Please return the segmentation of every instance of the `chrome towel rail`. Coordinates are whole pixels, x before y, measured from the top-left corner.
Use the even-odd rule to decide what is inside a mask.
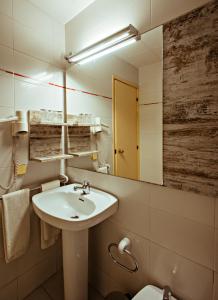
[[[123,249],[123,253],[128,255],[130,257],[134,264],[134,268],[130,268],[119,262],[113,255],[111,250],[114,246],[115,247],[118,249],[118,244],[116,243],[111,243],[110,245],[109,243],[108,250],[109,254],[115,264],[119,265],[120,267],[126,270],[131,273],[133,273],[137,272],[139,268],[137,260],[133,254],[127,249]]]

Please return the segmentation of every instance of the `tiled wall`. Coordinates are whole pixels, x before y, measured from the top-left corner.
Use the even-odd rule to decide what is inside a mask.
[[[25,0],[0,0],[0,68],[12,72],[27,75],[35,79],[33,80],[0,71],[0,117],[6,117],[9,115],[14,115],[15,110],[24,109],[48,109],[63,110],[63,90],[53,86],[49,86],[47,82],[53,82],[59,84],[63,84],[63,57],[65,50],[65,40],[64,25],[59,24],[37,8]],[[28,293],[56,271],[60,245],[57,245],[47,250],[41,251],[40,247],[39,226],[38,218],[32,214],[31,223],[31,239],[30,246],[26,255],[8,264],[5,264],[3,250],[2,229],[0,224],[0,299],[3,300],[23,299]],[[9,180],[11,172],[12,143],[11,130],[11,124],[0,125],[0,183],[6,185]],[[44,181],[57,176],[60,171],[60,167],[59,163],[53,163],[43,164],[30,162],[28,166],[27,174],[23,177],[17,180],[17,189],[21,186]],[[28,162],[28,146],[26,138],[21,138],[18,143],[17,160],[23,163]],[[0,190],[1,195],[4,191]]]
[[[72,180],[80,182],[85,179],[90,181],[91,185],[109,192],[117,196],[119,200],[119,210],[113,217],[90,230],[90,282],[104,295],[114,290],[118,290],[135,293],[145,285],[151,283],[160,286],[169,285],[177,297],[184,300],[217,300],[218,290],[218,203],[215,198],[204,196],[160,186],[90,172],[69,167],[68,172]],[[131,274],[123,270],[114,264],[108,254],[107,249],[108,243],[117,242],[126,235],[132,242],[132,252],[137,257],[139,264],[139,273]]]

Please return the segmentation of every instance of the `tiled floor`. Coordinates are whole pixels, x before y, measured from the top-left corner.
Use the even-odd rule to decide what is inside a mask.
[[[25,300],[64,300],[63,283],[62,273],[58,273],[47,280],[42,286],[37,289],[27,297],[26,296]],[[90,287],[89,290],[89,295],[88,299],[91,300],[103,300],[103,297],[96,291]]]

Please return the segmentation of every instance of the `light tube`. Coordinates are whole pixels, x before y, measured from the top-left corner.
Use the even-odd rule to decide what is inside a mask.
[[[97,46],[92,49],[83,52],[83,53],[76,55],[69,59],[70,62],[76,62],[82,59],[90,56],[98,52],[107,48],[128,37],[130,34],[131,33],[127,32],[125,33],[124,33],[120,36],[115,38],[108,42],[103,43]]]
[[[106,49],[100,52],[88,57],[87,58],[82,60],[77,63],[81,65],[82,65],[86,63],[101,57],[118,50],[131,44],[135,43],[137,41],[136,37],[133,37],[121,43],[117,44],[116,45]]]

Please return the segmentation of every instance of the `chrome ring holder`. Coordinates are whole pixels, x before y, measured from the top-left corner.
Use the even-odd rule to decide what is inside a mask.
[[[122,254],[126,254],[130,257],[133,262],[135,267],[134,268],[130,268],[119,262],[113,255],[111,251],[112,248],[115,247],[120,250],[119,245],[120,244],[115,243],[111,243],[110,245],[109,243],[108,250],[109,254],[115,264],[119,265],[122,268],[130,273],[134,273],[138,271],[139,268],[137,260],[133,254],[126,248],[127,246],[123,248],[121,252]]]

